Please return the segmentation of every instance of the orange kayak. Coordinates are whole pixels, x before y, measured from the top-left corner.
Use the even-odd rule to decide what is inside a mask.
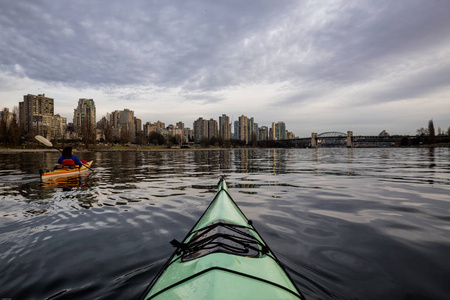
[[[85,173],[89,171],[93,161],[89,161],[81,166],[81,168],[68,166],[50,171],[45,172],[41,171],[41,178],[43,181],[47,179],[61,177],[79,176],[80,175]]]

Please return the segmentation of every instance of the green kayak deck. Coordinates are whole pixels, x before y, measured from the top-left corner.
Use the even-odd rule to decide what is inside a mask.
[[[230,196],[225,180],[221,180],[216,196],[201,218],[181,243],[174,240],[170,243],[178,248],[169,259],[163,268],[148,287],[142,298],[158,300],[169,299],[212,299],[304,299],[287,274],[274,254],[262,239]]]

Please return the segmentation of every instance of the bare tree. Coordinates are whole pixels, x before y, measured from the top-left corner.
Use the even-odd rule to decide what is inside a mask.
[[[421,128],[417,130],[417,135],[422,136],[428,135],[428,129],[426,129],[422,127]]]
[[[428,127],[429,137],[429,141],[431,144],[435,143],[435,134],[434,123],[432,119],[430,121],[429,119]]]
[[[7,108],[4,108],[1,115],[0,124],[0,139],[3,143],[5,146],[8,142],[7,127],[7,116],[8,112],[9,112]]]
[[[21,136],[21,131],[18,123],[17,122],[17,117],[15,112],[11,114],[7,108],[4,108],[1,115],[0,124],[0,138],[1,142],[5,145],[10,145],[15,146],[20,144]]]
[[[126,144],[130,142],[131,140],[131,133],[129,129],[128,128],[128,124],[124,124],[121,126],[120,135],[119,139],[121,144]]]
[[[10,122],[8,129],[7,127],[7,132],[9,139],[9,143],[14,146],[20,145],[21,141],[21,132],[19,124],[17,122],[17,117],[16,113],[13,113],[11,123]]]
[[[85,118],[87,119],[83,120],[81,131],[82,137],[82,141],[86,146],[86,148],[89,148],[89,145],[94,144],[95,144],[96,140],[96,132],[94,124],[91,122],[90,122],[89,118]]]
[[[97,123],[97,128],[100,129],[103,135],[105,142],[109,143],[112,141],[113,135],[113,131],[112,126],[108,117],[103,116],[101,120]]]

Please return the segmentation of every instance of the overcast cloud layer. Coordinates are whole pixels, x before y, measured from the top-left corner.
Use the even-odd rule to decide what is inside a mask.
[[[78,98],[94,98],[97,108],[97,118],[115,109],[130,108],[143,122],[160,120],[169,123],[184,121],[189,127],[197,117],[216,118],[224,112],[235,120],[242,114],[252,117],[262,126],[284,119],[288,128],[299,136],[308,136],[313,132],[353,130],[357,134],[377,134],[385,129],[392,134],[414,134],[417,128],[426,126],[429,119],[434,118],[435,125],[447,129],[450,125],[450,0],[363,1],[139,1],[32,1],[0,0],[0,99],[3,108],[17,106],[25,94],[43,93],[55,99],[55,111],[71,120]]]

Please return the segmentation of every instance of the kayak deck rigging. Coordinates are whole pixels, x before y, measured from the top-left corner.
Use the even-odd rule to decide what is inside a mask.
[[[263,244],[254,237],[250,232],[253,228],[235,224],[225,221],[217,221],[206,227],[195,232],[191,240],[187,243],[181,243],[176,240],[172,240],[170,243],[175,247],[177,247],[177,254],[181,255],[180,257],[183,262],[198,258],[209,254],[219,252],[250,257],[257,257],[262,254],[267,254],[269,251],[266,245]]]

